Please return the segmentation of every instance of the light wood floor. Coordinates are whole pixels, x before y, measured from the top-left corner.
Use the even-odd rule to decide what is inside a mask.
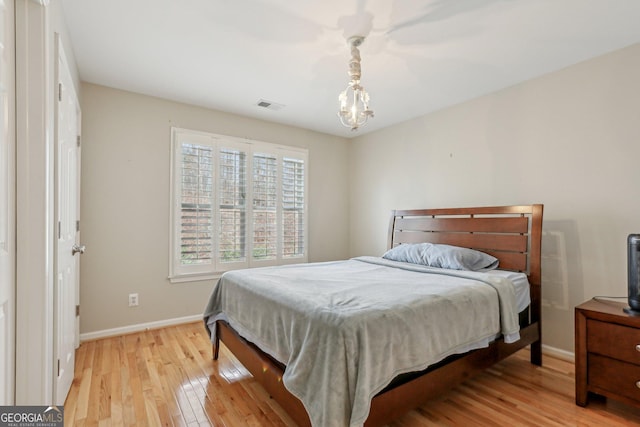
[[[253,379],[240,363],[223,346],[217,363],[211,360],[211,346],[203,324],[200,322],[82,343],[76,354],[75,378],[65,405],[65,425],[96,426],[144,425],[208,426],[294,426],[293,422]],[[617,426],[640,425],[640,410],[603,399],[593,399],[587,408],[580,408],[574,404],[574,368],[572,363],[548,357],[544,357],[542,369],[529,364],[527,351],[523,350],[485,372],[394,422],[393,427],[500,425],[509,426]]]

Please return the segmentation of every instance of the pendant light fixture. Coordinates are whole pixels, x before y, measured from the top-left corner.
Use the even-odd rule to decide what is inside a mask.
[[[351,59],[349,63],[349,72],[350,80],[347,87],[339,96],[340,110],[338,114],[342,124],[354,131],[367,122],[368,118],[374,116],[373,111],[369,109],[369,95],[360,84],[361,74],[361,59],[358,47],[364,42],[364,36],[353,36],[348,39],[347,42],[351,50]]]

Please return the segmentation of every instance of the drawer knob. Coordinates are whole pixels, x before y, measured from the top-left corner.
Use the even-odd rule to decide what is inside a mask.
[[[640,381],[636,381],[636,383],[635,384],[637,388],[640,388]]]
[[[640,344],[637,344],[635,347],[636,351],[640,352]]]

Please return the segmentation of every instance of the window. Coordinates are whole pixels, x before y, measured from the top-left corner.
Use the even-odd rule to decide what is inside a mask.
[[[197,280],[207,277],[213,277],[227,270],[307,261],[307,150],[182,129],[172,128],[171,241],[170,280],[175,281]]]

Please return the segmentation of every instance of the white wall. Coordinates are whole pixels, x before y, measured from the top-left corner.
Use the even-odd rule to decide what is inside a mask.
[[[81,260],[81,333],[87,333],[143,323],[201,314],[213,286],[213,281],[172,284],[168,282],[170,128],[174,126],[288,145],[309,148],[309,210],[310,231],[309,261],[342,259],[348,257],[348,140],[301,129],[261,121],[90,84],[82,83],[82,111],[83,115],[81,235],[87,249]],[[139,292],[140,307],[128,308],[128,293]]]
[[[462,104],[357,138],[350,145],[351,255],[380,254],[385,250],[388,216],[391,209],[543,203],[545,207],[543,249],[543,298],[549,302],[543,309],[543,343],[572,352],[574,306],[596,295],[626,296],[626,236],[640,231],[640,198],[638,168],[640,156],[640,48],[639,44]]]

